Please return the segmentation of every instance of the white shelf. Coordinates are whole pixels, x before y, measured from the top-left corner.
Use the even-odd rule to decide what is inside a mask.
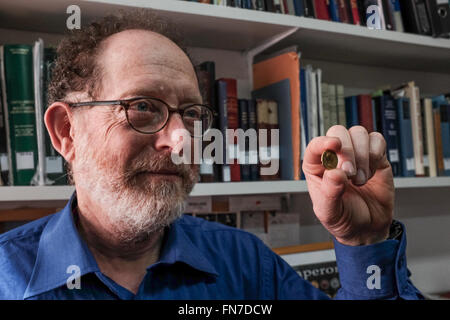
[[[288,193],[308,193],[306,181],[259,181],[257,182],[240,182],[218,183],[198,183],[192,191],[191,196],[231,196],[261,194]],[[32,202],[65,201],[69,199],[74,190],[74,186],[46,186],[42,187],[36,186],[15,186],[11,187],[5,186],[0,188],[0,202]],[[430,188],[450,188],[450,177],[438,177],[436,178],[398,178],[394,179],[395,189]]]
[[[272,48],[273,50],[294,44],[298,45],[304,58],[376,66],[380,66],[431,72],[450,73],[450,40],[390,31],[370,30],[364,27],[315,19],[229,7],[218,6],[185,1],[165,0],[84,0],[61,0],[57,1],[47,0],[34,1],[24,0],[0,1],[0,28],[20,29],[34,32],[61,33],[65,32],[67,16],[66,9],[68,5],[77,4],[81,9],[81,19],[83,26],[93,19],[120,8],[133,7],[144,7],[153,9],[163,16],[171,18],[178,23],[190,42],[190,46],[240,51],[251,49],[278,34],[292,28],[299,28],[296,32]]]

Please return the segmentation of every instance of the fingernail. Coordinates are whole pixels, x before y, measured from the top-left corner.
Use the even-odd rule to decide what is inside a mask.
[[[359,169],[357,171],[356,179],[355,177],[355,182],[357,185],[361,185],[366,183],[366,176],[363,170]]]
[[[355,169],[352,163],[353,162],[347,161],[343,163],[341,168],[347,173],[347,175],[351,176],[355,175]]]

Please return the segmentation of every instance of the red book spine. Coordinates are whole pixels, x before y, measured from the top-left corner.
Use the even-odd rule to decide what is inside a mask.
[[[357,0],[350,0],[351,2],[351,8],[353,19],[354,24],[357,25],[361,25],[361,21],[360,20],[358,7]]]
[[[239,128],[238,108],[237,89],[237,83],[236,79],[224,79],[227,84],[227,109],[228,125],[228,129],[232,129],[235,130]],[[237,148],[232,145],[237,145],[238,141],[236,135],[233,141],[228,145],[226,151],[230,153],[230,148],[233,149],[234,147],[234,154],[235,158],[230,166],[230,175],[231,181],[241,181],[240,166],[237,159]]]
[[[339,11],[339,15],[341,22],[346,23],[350,23],[350,22],[347,11],[347,7],[345,1],[346,0],[338,0]]]
[[[358,119],[361,126],[365,127],[368,132],[370,133],[374,131],[373,122],[372,101],[371,95],[359,95],[358,98]]]
[[[315,13],[316,18],[324,20],[331,20],[328,8],[328,0],[314,0]]]
[[[287,5],[287,0],[283,0],[284,8],[284,12],[282,13],[286,14],[289,14],[288,3]]]

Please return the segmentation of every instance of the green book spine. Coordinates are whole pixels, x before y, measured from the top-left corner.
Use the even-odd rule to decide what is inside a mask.
[[[37,146],[35,116],[33,73],[33,62],[32,46],[28,45],[4,45],[2,52],[3,54],[3,69],[6,92],[6,105],[4,109],[5,113],[5,121],[7,133],[7,139],[10,169],[10,185],[29,185],[34,174],[37,162]]]
[[[44,127],[45,136],[46,174],[49,181],[52,185],[68,185],[67,176],[65,166],[65,159],[55,150],[53,146],[47,129],[46,129],[42,118],[41,126],[42,124]],[[44,51],[43,80],[43,86],[44,90],[43,95],[43,100],[44,110],[46,111],[48,107],[48,100],[47,91],[51,76],[52,69],[56,58],[56,50],[53,48],[45,48]]]
[[[347,125],[346,115],[345,108],[345,107],[344,86],[342,85],[336,85],[336,94],[338,114],[338,124],[343,125],[345,128]]]
[[[0,171],[1,171],[0,176],[1,182],[0,180],[0,185],[8,185],[8,180],[9,170],[7,144],[6,133],[6,129],[4,120],[3,103],[3,95],[0,89]],[[0,80],[0,87],[1,89],[1,78]]]

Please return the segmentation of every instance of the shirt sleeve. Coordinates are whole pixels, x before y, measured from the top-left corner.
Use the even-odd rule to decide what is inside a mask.
[[[341,286],[335,298],[338,299],[425,299],[420,292],[412,283],[409,278],[411,274],[407,268],[406,259],[406,234],[404,225],[400,223],[402,228],[402,232],[400,240],[386,240],[377,244],[362,246],[349,246],[341,244],[335,238],[334,241],[337,263]]]

